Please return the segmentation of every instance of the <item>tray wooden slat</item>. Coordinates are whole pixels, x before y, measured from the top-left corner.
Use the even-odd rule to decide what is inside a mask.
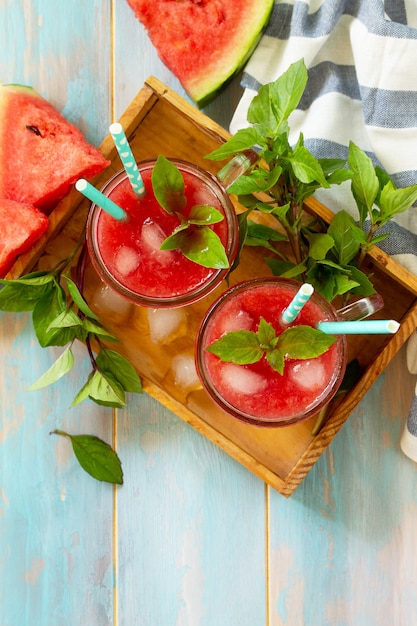
[[[379,316],[394,318],[402,323],[397,335],[349,338],[349,358],[358,358],[364,372],[355,387],[334,405],[324,426],[316,437],[311,434],[316,416],[301,424],[283,428],[260,428],[238,422],[216,407],[201,388],[196,387],[186,391],[177,385],[170,367],[173,358],[177,353],[193,354],[195,336],[200,322],[210,303],[226,288],[226,283],[204,300],[183,309],[184,319],[179,332],[166,343],[158,345],[151,341],[147,309],[125,304],[117,313],[105,307],[99,299],[101,284],[91,267],[86,268],[85,296],[102,321],[121,340],[116,348],[133,363],[143,379],[146,391],[239,462],[286,497],[291,495],[339,431],[368,390],[417,326],[417,278],[377,248],[367,256],[367,270],[373,273],[375,287],[385,299],[385,308]],[[150,77],[120,119],[137,160],[163,155],[191,161],[216,174],[223,164],[207,160],[203,157],[229,137],[226,131],[156,79]],[[82,232],[90,204],[74,190],[52,211],[49,231],[32,251],[18,259],[8,276],[12,279],[34,268],[50,268],[74,243]],[[241,265],[233,274],[229,283],[233,284],[245,278],[270,274],[259,250],[251,248],[244,250]],[[104,155],[112,161],[112,165],[93,182],[99,187],[122,166],[111,137],[107,136],[100,148]],[[334,214],[315,199],[309,199],[306,208],[329,222]],[[240,207],[232,197],[238,212]]]

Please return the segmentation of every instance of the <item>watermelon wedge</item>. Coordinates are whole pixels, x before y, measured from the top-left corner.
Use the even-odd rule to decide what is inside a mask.
[[[49,222],[49,218],[35,207],[27,203],[22,203],[7,199],[0,199],[0,277],[4,277],[10,269],[18,255],[28,251],[35,242],[46,232]]]
[[[137,18],[145,27],[151,40],[163,62],[178,78],[189,95],[200,108],[207,104],[236,72],[240,70],[254,50],[267,23],[275,0],[151,0],[127,0]]]
[[[70,123],[47,101],[38,94],[33,88],[20,85],[4,85],[0,84],[0,197],[31,204],[47,213],[69,191],[72,184],[80,177],[89,178],[104,170],[111,163],[104,158],[98,149],[88,143],[79,129]]]

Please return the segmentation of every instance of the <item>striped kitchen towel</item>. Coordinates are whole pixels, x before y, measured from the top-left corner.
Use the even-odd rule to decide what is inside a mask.
[[[268,25],[259,44],[246,66],[242,80],[244,91],[229,128],[232,134],[247,124],[247,108],[260,86],[276,79],[294,62],[303,57],[308,70],[308,83],[300,104],[290,117],[291,140],[294,144],[302,131],[306,147],[317,157],[346,158],[350,139],[365,150],[375,163],[383,167],[399,187],[417,184],[417,0],[275,0],[274,8]],[[417,209],[412,208],[387,225],[386,230],[392,234],[381,246],[407,269],[417,274]],[[317,198],[334,211],[345,208],[358,218],[348,182],[328,190],[319,190]],[[417,424],[417,395],[410,414],[410,425]],[[417,460],[417,425],[412,432]],[[410,455],[410,447],[403,447],[404,452]]]

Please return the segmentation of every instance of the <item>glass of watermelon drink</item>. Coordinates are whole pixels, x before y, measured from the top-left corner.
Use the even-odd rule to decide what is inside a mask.
[[[207,296],[225,277],[230,269],[207,268],[188,259],[178,250],[161,250],[160,246],[180,223],[176,215],[167,213],[158,203],[152,190],[151,177],[155,160],[138,162],[138,168],[147,192],[143,198],[135,195],[125,171],[119,171],[100,191],[128,213],[128,221],[117,221],[94,203],[91,208],[87,222],[87,245],[93,266],[104,283],[134,304],[153,308],[185,306]],[[193,164],[176,159],[169,161],[179,169],[184,179],[187,208],[196,205],[209,205],[221,212],[224,217],[221,221],[210,225],[223,244],[230,266],[236,256],[238,245],[238,227],[236,213],[225,188],[215,176]]]
[[[218,406],[237,419],[257,426],[287,426],[307,419],[321,410],[333,398],[341,383],[346,369],[347,351],[346,337],[342,336],[326,351],[316,358],[300,360],[286,358],[282,375],[271,367],[264,356],[258,362],[242,365],[224,361],[206,349],[230,331],[247,330],[256,332],[261,317],[274,327],[277,337],[288,327],[280,322],[283,312],[293,299],[301,285],[296,281],[277,277],[267,278],[257,278],[239,283],[225,291],[211,306],[202,321],[196,341],[196,368],[203,387]],[[303,307],[291,326],[304,325],[315,327],[319,321],[336,321],[339,313],[316,291]]]

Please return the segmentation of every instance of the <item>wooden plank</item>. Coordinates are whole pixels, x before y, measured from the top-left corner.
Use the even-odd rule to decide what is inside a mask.
[[[91,403],[69,409],[77,387],[88,374],[89,364],[83,347],[77,354],[77,365],[73,373],[51,389],[28,392],[27,388],[50,366],[59,353],[59,349],[41,349],[37,344],[28,314],[0,314],[0,344],[2,364],[0,370],[0,574],[1,586],[0,621],[1,625],[46,624],[85,624],[102,626],[113,622],[112,516],[113,510],[112,487],[93,480],[80,469],[67,440],[48,434],[57,427],[72,433],[90,432],[112,442],[112,412]],[[83,131],[92,143],[100,144],[109,122],[109,98],[110,18],[108,2],[76,0],[68,4],[48,0],[41,2],[0,2],[0,79],[5,83],[20,83],[32,85]]]
[[[416,465],[404,456],[399,449],[399,441],[415,383],[415,377],[406,372],[405,350],[401,350],[363,400],[344,427],[291,498],[285,502],[275,493],[271,491],[270,562],[271,581],[270,602],[270,626],[288,626],[310,624],[360,626],[415,623],[417,616],[417,603],[414,595],[416,539],[415,526],[416,508],[415,503]]]
[[[118,450],[123,459],[125,484],[117,494],[118,516],[118,611],[120,624],[198,624],[206,626],[238,623],[243,626],[266,623],[265,602],[266,569],[264,535],[266,519],[266,504],[263,483],[208,440],[197,433],[179,418],[148,396],[132,398],[127,409],[118,415]],[[246,567],[235,567],[243,560]]]
[[[267,582],[265,540],[266,507],[264,483],[174,414],[178,404],[162,389],[144,379],[147,395],[131,397],[126,411],[118,411],[117,448],[123,462],[125,485],[117,493],[118,531],[118,585],[117,589],[118,619],[120,624],[185,624],[205,626],[233,624],[248,626],[266,623],[265,590]],[[160,96],[172,97],[182,110],[173,122],[181,126],[185,117],[195,111],[193,104],[179,97],[185,95],[178,82],[149,51],[149,45],[141,27],[125,3],[116,3],[116,50],[115,83],[123,88],[115,93],[115,110],[128,135],[134,125],[150,113]],[[149,156],[149,133],[159,136],[163,142],[168,132],[160,125],[152,127],[152,120],[144,132],[139,128],[137,135],[138,158]],[[223,115],[231,114],[232,108],[223,102]],[[163,82],[152,79],[141,89],[150,75],[157,75]],[[213,131],[225,132],[213,122]],[[166,84],[179,94],[167,93]],[[236,568],[243,555],[245,566]],[[196,148],[191,145],[192,159]],[[127,322],[119,318],[120,325]],[[248,546],[248,533],[252,537]]]

